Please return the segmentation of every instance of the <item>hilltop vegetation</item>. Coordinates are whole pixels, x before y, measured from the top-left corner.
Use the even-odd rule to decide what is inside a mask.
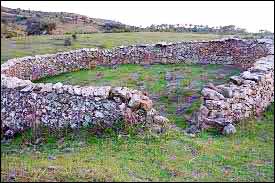
[[[26,35],[54,34],[59,34],[71,33],[75,32],[80,33],[110,32],[117,30],[120,30],[122,33],[126,25],[115,21],[96,18],[91,18],[86,16],[73,13],[61,12],[47,12],[17,9],[6,8],[1,6],[1,37],[12,37]]]
[[[146,27],[127,25],[116,21],[97,18],[93,18],[83,15],[73,13],[61,12],[47,12],[18,9],[14,9],[3,7],[1,5],[1,37],[7,38],[28,35],[38,35],[53,34],[55,35],[72,34],[76,33],[81,34],[85,33],[86,34],[103,32],[106,33],[135,32],[167,32],[190,33],[200,33],[223,34],[221,35],[228,34],[254,36],[268,36],[274,37],[274,34],[266,30],[260,30],[259,33],[249,33],[243,28],[236,27],[235,25],[217,26],[212,27],[207,25],[185,24],[163,24],[157,25],[153,24]]]

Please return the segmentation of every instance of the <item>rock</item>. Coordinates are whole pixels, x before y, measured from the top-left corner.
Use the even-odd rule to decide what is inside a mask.
[[[76,87],[72,88],[74,89],[74,94],[79,95],[81,95],[81,88]]]
[[[131,77],[133,80],[138,80],[139,78],[139,73],[133,73],[132,72]]]
[[[140,107],[146,111],[147,111],[151,110],[153,106],[153,102],[149,99],[145,100],[143,98],[140,102]]]
[[[7,130],[4,135],[4,136],[9,138],[14,136],[14,134],[15,134],[13,130]]]
[[[55,156],[49,155],[48,158],[48,160],[56,160],[56,157]]]
[[[104,99],[108,98],[111,88],[110,86],[106,86],[104,87],[98,87],[94,88],[94,96],[100,97]]]
[[[154,123],[159,124],[164,124],[169,123],[169,120],[165,117],[157,115],[155,116],[154,117]]]
[[[229,108],[229,104],[228,103],[223,101],[224,100],[217,100],[219,101],[213,100],[205,100],[205,105],[208,109],[213,110],[227,109]]]
[[[87,126],[92,123],[92,116],[89,114],[85,114],[84,117],[84,121],[86,125],[84,126]]]
[[[200,110],[201,115],[206,116],[208,116],[209,111],[207,107],[203,106],[201,106],[199,112]]]
[[[216,91],[219,92],[219,90],[213,83],[209,83],[205,86],[208,88]]]
[[[36,100],[38,95],[36,93],[32,92],[31,95],[31,97],[35,100]]]
[[[140,107],[141,99],[139,95],[135,94],[133,94],[128,104],[129,107],[134,109],[138,109]]]
[[[232,98],[233,96],[233,92],[231,88],[222,86],[217,86],[217,88],[218,88],[220,93],[225,97],[228,98]]]
[[[52,86],[52,88],[57,90],[61,88],[62,88],[63,84],[60,82],[57,83]]]
[[[229,124],[223,128],[222,134],[227,135],[233,134],[236,133],[236,128],[231,124]]]
[[[187,136],[192,137],[190,138],[195,138],[196,137],[196,133],[199,133],[197,131],[199,130],[195,129],[188,128],[188,130],[183,132],[185,133],[184,134]],[[193,134],[193,132],[194,132],[194,133]]]
[[[95,117],[100,118],[104,118],[104,114],[103,113],[99,111],[95,111],[95,113],[94,111]]]
[[[126,107],[125,103],[123,103],[120,105],[119,106],[120,111],[124,111]]]
[[[203,88],[202,92],[201,92],[203,96],[207,99],[213,100],[217,100],[224,99],[224,96],[216,91],[208,88]]]
[[[52,83],[47,83],[42,87],[41,92],[51,92],[53,88],[52,89],[53,85]]]
[[[159,134],[163,132],[163,128],[159,125],[154,125],[150,127],[152,133]]]
[[[9,173],[7,178],[8,182],[14,182],[16,179],[16,171],[14,170],[10,172]]]
[[[120,97],[113,97],[114,101],[117,103],[121,103],[122,102]]]
[[[241,76],[243,78],[247,80],[251,80],[257,82],[259,82],[261,80],[262,76],[258,73],[252,73],[248,71],[246,71],[242,73]]]
[[[243,79],[241,77],[237,76],[231,76],[230,79],[231,82],[237,85],[241,85],[243,83]]]
[[[168,81],[169,81],[173,80],[173,76],[171,72],[167,72],[165,76],[165,80]]]
[[[112,95],[115,96],[120,96],[122,98],[127,100],[131,98],[132,96],[132,95],[129,89],[125,87],[114,87],[116,88],[112,88],[111,91]]]
[[[20,92],[26,92],[33,91],[31,90],[35,87],[33,85],[29,85],[24,88],[20,90],[22,91]]]
[[[195,136],[195,134],[200,132],[199,128],[195,125],[192,125],[185,130],[185,134],[191,134],[191,136]]]
[[[103,103],[103,107],[108,110],[115,110],[116,105],[115,107],[114,103],[109,102],[107,103]]]
[[[67,89],[68,93],[72,95],[74,95],[74,87],[70,85],[69,85]]]
[[[92,87],[83,87],[82,86],[81,91],[82,96],[93,96],[94,95],[94,91]]]

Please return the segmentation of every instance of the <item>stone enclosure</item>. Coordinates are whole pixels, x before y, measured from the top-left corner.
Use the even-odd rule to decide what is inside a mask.
[[[160,43],[149,45],[142,45],[122,46],[111,50],[103,49],[82,49],[68,52],[11,59],[1,65],[1,114],[2,136],[11,137],[16,133],[21,132],[38,124],[42,124],[49,127],[58,128],[66,127],[75,128],[86,126],[90,128],[99,127],[103,129],[112,126],[121,121],[128,124],[139,124],[152,127],[163,127],[169,120],[161,115],[153,108],[153,104],[146,93],[124,87],[113,87],[109,86],[101,87],[88,86],[84,87],[68,85],[46,83],[33,83],[32,81],[48,76],[57,75],[61,73],[93,68],[98,65],[105,66],[112,66],[120,64],[165,64],[182,63],[213,64],[235,64],[248,69],[240,75],[231,77],[230,83],[217,86],[209,85],[201,91],[204,102],[199,111],[195,112],[190,121],[190,127],[186,131],[193,133],[212,127],[218,128],[225,134],[235,132],[234,124],[242,119],[259,114],[274,100],[274,52],[273,43],[268,40],[250,40],[227,39],[223,40],[168,43]]]

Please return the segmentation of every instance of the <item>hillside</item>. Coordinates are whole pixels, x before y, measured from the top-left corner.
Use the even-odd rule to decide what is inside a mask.
[[[127,25],[115,21],[103,19],[95,18],[91,18],[86,16],[73,13],[61,12],[47,12],[37,11],[18,9],[13,9],[1,6],[1,37],[14,37],[18,35],[26,35],[28,31],[27,30],[30,25],[38,22],[54,23],[56,25],[55,29],[50,32],[50,34],[62,34],[75,32],[80,33],[110,32],[114,32],[114,29],[120,29],[118,30],[124,29]],[[47,34],[49,33],[42,32],[42,34]]]

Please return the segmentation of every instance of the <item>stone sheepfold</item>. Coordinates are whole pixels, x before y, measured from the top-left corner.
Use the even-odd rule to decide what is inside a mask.
[[[210,85],[202,89],[203,103],[199,110],[193,114],[192,118],[190,121],[190,126],[186,131],[190,133],[195,133],[208,128],[217,128],[224,134],[229,134],[237,132],[233,124],[245,119],[254,116],[259,116],[261,112],[263,112],[274,100],[274,55],[269,55],[269,56],[258,59],[253,66],[239,76],[232,76],[229,83],[216,86]]]
[[[152,102],[145,93],[124,87],[113,87],[109,86],[101,87],[88,86],[82,87],[69,85],[46,83],[32,83],[31,81],[45,77],[78,70],[93,68],[98,65],[107,66],[122,64],[162,64],[185,63],[212,64],[237,64],[247,68],[253,66],[239,77],[231,78],[235,85],[224,86],[224,88],[246,88],[248,84],[260,99],[251,101],[248,107],[254,112],[253,107],[261,98],[265,101],[255,109],[262,111],[272,101],[274,96],[268,93],[273,90],[274,66],[272,62],[274,58],[272,49],[273,44],[264,40],[250,40],[227,39],[223,40],[182,42],[172,43],[159,43],[151,45],[142,45],[122,46],[111,50],[101,49],[82,49],[68,52],[11,59],[1,65],[1,116],[2,134],[8,138],[33,126],[38,123],[55,128],[60,128],[64,127],[77,128],[84,126],[94,127],[99,126],[103,128],[112,127],[116,122],[123,121],[131,124],[136,123],[151,126],[162,126],[169,121],[155,110]],[[213,86],[215,89],[204,88],[202,92],[205,102],[196,118],[203,116],[198,120],[192,120],[191,129],[206,129],[206,124],[210,126],[216,122],[209,124],[209,119],[224,118],[225,126],[241,119],[243,114],[237,115],[238,110],[249,98],[244,98],[237,100],[235,96],[237,90],[232,89],[233,94],[228,96],[222,92]],[[236,104],[233,108],[230,104],[229,112],[215,104],[220,102]],[[253,112],[247,112],[244,117],[251,116]],[[224,112],[223,116],[219,115]]]

